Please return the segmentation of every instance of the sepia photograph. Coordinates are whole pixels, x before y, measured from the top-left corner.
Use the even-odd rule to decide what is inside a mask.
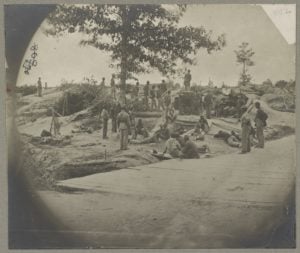
[[[8,160],[8,247],[12,249],[296,249],[296,243],[296,113],[296,4],[127,4],[4,4],[6,108],[6,125]]]

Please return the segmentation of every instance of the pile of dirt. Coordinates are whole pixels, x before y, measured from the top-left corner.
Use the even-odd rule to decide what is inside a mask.
[[[272,140],[279,139],[286,136],[293,134],[295,134],[295,129],[289,126],[285,125],[273,125],[270,127],[266,127],[265,131],[264,132],[265,136],[265,140]]]
[[[159,161],[156,157],[152,156],[150,151],[140,150],[127,150],[123,152],[118,151],[113,154],[110,154],[110,158],[100,157],[101,156],[78,157],[75,161],[62,163],[60,167],[53,172],[52,177],[56,180],[63,180],[71,178],[87,176],[92,174],[109,172],[114,170],[118,170],[157,162]]]
[[[122,151],[119,150],[119,137],[117,133],[111,133],[111,121],[109,121],[108,130],[109,139],[104,141],[101,137],[101,121],[99,117],[101,103],[95,105],[91,105],[85,109],[68,116],[58,117],[61,124],[61,137],[39,137],[42,130],[50,128],[52,118],[39,111],[46,109],[56,101],[56,95],[62,96],[62,92],[53,91],[44,97],[28,96],[24,100],[27,104],[19,109],[19,115],[18,120],[22,117],[26,118],[24,124],[19,126],[19,130],[22,134],[27,133],[27,136],[23,135],[24,141],[23,149],[24,169],[37,188],[55,188],[56,181],[74,177],[79,177],[96,173],[103,173],[108,171],[134,167],[141,165],[158,162],[158,159],[151,154],[154,149],[160,152],[164,149],[165,142],[146,144],[129,145],[130,150]],[[236,148],[229,147],[223,140],[217,140],[212,136],[220,130],[224,130],[228,131],[235,130],[238,134],[241,128],[239,122],[231,117],[227,117],[226,121],[219,118],[214,118],[209,121],[210,130],[203,140],[199,141],[191,137],[194,142],[199,146],[207,145],[211,151],[211,155],[214,156],[237,152]],[[265,135],[267,140],[277,139],[295,132],[293,123],[294,117],[293,113],[286,113],[275,111],[267,105],[272,102],[272,97],[265,95],[264,100],[260,100],[263,108],[269,114]],[[160,113],[154,112],[150,113],[146,112],[139,112],[136,116],[136,121],[141,118],[150,135],[160,128],[164,117]],[[178,115],[176,121],[169,125],[171,131],[175,129],[182,128],[186,131],[192,130],[199,119],[199,115]],[[230,95],[224,95],[217,89],[215,89],[216,96],[228,97]],[[252,96],[247,93],[248,100],[253,102],[257,95]],[[31,110],[36,117],[38,114],[38,119],[33,120],[29,113]],[[251,113],[252,117],[256,114],[254,109]],[[173,91],[173,96],[176,96],[176,91]],[[74,136],[71,138],[67,137],[70,135]]]
[[[18,107],[17,112],[17,123],[20,124],[24,124],[28,122],[33,122],[40,118],[47,117],[51,116],[52,114],[51,108],[53,108],[54,107],[56,103],[58,98],[61,94],[57,89],[51,89],[42,97],[37,97],[36,95],[32,95],[21,97],[17,102]]]
[[[25,85],[21,86],[17,86],[15,89],[16,93],[18,93],[22,95],[23,96],[25,96],[35,94],[37,93],[37,87],[34,85]]]
[[[84,133],[74,135],[74,144],[68,136],[54,137],[41,137],[22,134],[22,148],[23,152],[22,157],[24,173],[35,189],[55,189],[56,181],[76,177],[80,177],[92,174],[105,172],[157,162],[159,160],[151,155],[150,147],[139,146],[131,147],[130,150],[120,151],[114,146],[118,145],[113,138],[109,141],[104,143],[100,142],[92,143],[84,137]],[[95,138],[91,136],[89,139],[94,140]],[[94,133],[91,135],[95,136],[98,134]]]
[[[112,103],[113,100],[109,92],[108,88],[97,85],[86,83],[76,84],[69,85],[67,89],[62,88],[62,94],[57,101],[54,107],[57,112],[64,116],[72,115],[76,113],[84,110],[89,108],[89,112],[95,114],[100,113],[104,106],[109,107]]]
[[[22,135],[21,138],[22,153],[21,154],[20,160],[22,164],[22,173],[25,177],[25,178],[28,183],[32,188],[42,190],[51,189],[55,188],[56,181],[53,175],[52,171],[59,167],[60,161],[56,159],[58,150],[50,149],[46,149],[40,148],[30,143],[30,137]]]
[[[69,145],[71,144],[71,140],[72,136],[68,135],[64,136],[53,136],[37,137],[39,136],[32,137],[30,142],[34,144],[47,145],[55,146],[56,147],[60,147],[64,146]]]
[[[289,112],[295,112],[295,96],[291,94],[287,93],[283,93],[279,91],[278,93],[266,94],[261,97],[262,100],[266,101],[271,108],[278,111]]]

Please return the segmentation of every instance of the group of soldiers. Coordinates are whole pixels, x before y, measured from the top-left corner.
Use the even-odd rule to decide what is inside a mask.
[[[242,115],[240,121],[241,119],[241,135],[237,134],[234,130],[229,133],[221,130],[213,136],[216,138],[223,139],[229,146],[241,148],[241,154],[247,153],[251,151],[251,147],[254,146],[257,148],[264,148],[264,129],[267,125],[266,120],[267,122],[268,115],[263,111],[259,102],[255,102],[254,107],[256,108],[256,112],[254,122],[255,127],[251,124],[250,113],[254,106],[250,106],[248,109],[244,106],[242,106],[241,111]]]
[[[167,85],[164,79],[160,84],[156,85],[150,85],[149,81],[146,82],[146,84],[143,89],[144,100],[146,107],[147,110],[155,111],[156,110],[164,110],[169,106],[171,102],[170,93],[167,88]],[[134,94],[138,94],[138,83],[137,83]]]
[[[164,154],[167,153],[172,157],[175,158],[191,159],[200,158],[198,146],[192,141],[188,135],[186,135],[183,137],[176,133],[171,133],[170,138],[166,141],[165,148],[163,152]]]
[[[103,123],[102,130],[102,135],[103,139],[107,139],[108,122],[111,118],[112,128],[112,132],[115,133],[119,130],[120,136],[120,149],[125,151],[128,147],[128,135],[131,135],[131,139],[135,140],[139,134],[146,140],[150,136],[147,130],[144,126],[142,119],[138,119],[137,123],[135,121],[134,110],[118,102],[114,102],[111,106],[107,106],[102,109],[101,113],[102,125]],[[171,103],[171,92],[167,91],[164,97],[163,108],[165,111],[164,118],[166,126],[170,122],[174,121],[175,117],[175,111]]]
[[[171,103],[170,98],[170,92],[168,92],[167,84],[166,83],[164,79],[160,84],[150,84],[150,81],[147,81],[145,86],[144,86],[142,91],[138,80],[135,85],[131,90],[130,93],[131,99],[136,100],[140,100],[141,95],[140,97],[141,91],[143,95],[143,101],[146,107],[146,110],[157,111],[165,110],[166,109],[165,104],[169,105]],[[118,99],[117,98],[117,90],[119,87],[116,83],[115,79],[115,75],[113,74],[110,81],[111,94],[114,100]],[[100,86],[104,87],[105,85],[105,79],[103,76]]]
[[[205,112],[206,118],[209,119],[213,116],[220,117],[233,116],[234,114],[237,118],[241,118],[241,117],[243,113],[242,107],[246,105],[247,101],[247,98],[241,94],[239,94],[232,96],[229,95],[226,99],[225,97],[218,99],[214,96],[212,91],[208,91],[205,95],[198,91],[197,90],[196,94],[198,98],[199,113],[202,114]]]
[[[126,111],[126,110],[125,106],[121,106],[120,103],[114,103],[111,107],[109,111],[107,107],[103,108],[101,113],[102,125],[102,135],[103,139],[107,139],[108,122],[111,117],[112,127],[112,133],[116,133],[118,129],[120,133],[120,150],[124,150],[128,149],[128,135],[130,131],[133,121],[134,120],[130,117],[133,116],[130,112]]]
[[[138,135],[142,135],[146,143],[154,141],[162,135],[162,139],[166,140],[166,147],[165,152],[169,152],[173,157],[188,157],[187,150],[193,150],[188,152],[193,158],[197,158],[197,155],[193,155],[196,147],[187,135],[179,146],[178,141],[171,133],[164,134],[168,129],[166,127],[175,114],[175,110],[172,105],[171,93],[168,89],[164,79],[159,85],[151,85],[148,80],[142,91],[143,97],[146,107],[152,111],[157,110],[165,110],[165,122],[157,132],[157,135],[150,136],[141,119],[140,118],[136,124],[133,109],[129,109],[119,103],[115,103],[109,108],[103,108],[101,115],[103,126],[103,139],[107,138],[107,129],[109,117],[112,121],[112,132],[119,130],[120,136],[120,149],[124,150],[128,149],[128,135],[132,135],[131,139],[135,140]],[[257,111],[255,119],[256,130],[252,127],[250,119],[244,109],[245,101],[242,96],[239,96],[236,102],[236,106],[239,118],[241,118],[241,124],[242,130],[241,137],[233,131],[229,134],[218,133],[223,138],[225,138],[227,143],[232,146],[241,147],[241,153],[250,152],[253,141],[253,137],[256,136],[258,142],[257,147],[264,148],[264,139],[263,130],[266,124],[265,113],[261,110],[259,102],[255,103]],[[209,91],[204,95],[200,95],[200,99],[201,115],[203,110],[205,110],[206,118],[202,115],[195,127],[195,134],[203,132],[207,133],[209,129],[207,119],[211,118],[213,109],[217,113],[219,108],[215,103],[213,93]],[[140,85],[137,81],[135,86],[130,90],[132,99],[139,99],[139,94],[141,94]],[[116,88],[115,75],[112,75],[110,83],[112,96],[115,101],[117,100],[116,95]],[[184,82],[185,90],[190,90],[191,74],[189,69],[184,77]],[[105,78],[102,78],[101,86],[105,86]],[[185,142],[188,143],[187,148],[183,148]]]
[[[254,143],[253,139],[256,135],[257,143],[256,147],[259,148],[264,148],[264,129],[267,125],[266,121],[268,117],[268,115],[263,111],[259,102],[255,102],[254,107],[255,105],[256,111],[254,121],[256,129],[253,128],[249,115],[249,114],[253,107],[252,107],[248,110],[245,109],[246,111],[241,118],[241,130],[242,128],[241,135],[241,153],[243,154],[251,151],[251,147]]]

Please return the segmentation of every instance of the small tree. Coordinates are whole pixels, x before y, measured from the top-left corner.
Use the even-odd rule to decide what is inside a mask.
[[[295,90],[296,83],[295,80],[291,79],[288,83],[288,88],[292,90]]]
[[[273,84],[271,80],[270,79],[266,79],[265,82],[264,80],[262,84],[268,86],[273,86]]]
[[[88,5],[59,5],[53,13],[49,16],[48,21],[50,28],[46,30],[46,33],[52,35],[60,35],[66,32],[79,32],[86,36],[81,42],[82,45],[88,45],[111,53],[112,67],[117,67],[121,85],[121,89],[125,92],[126,80],[134,78],[135,74],[148,72],[153,68],[159,70],[163,75],[176,74],[176,66],[184,64],[194,64],[193,58],[200,48],[206,48],[208,53],[216,50],[220,50],[225,44],[225,37],[222,35],[213,40],[210,31],[206,31],[203,27],[195,27],[189,26],[181,27],[178,25],[179,21],[186,9],[186,5],[177,5],[178,9],[174,11],[169,10],[162,5],[152,5],[120,4],[118,5],[110,4],[102,5],[92,4]]]
[[[250,43],[244,42],[237,48],[239,49],[234,51],[236,55],[237,59],[237,63],[242,65],[242,71],[240,75],[239,85],[244,85],[249,84],[252,78],[250,74],[248,72],[248,68],[246,67],[254,66],[254,63],[251,58],[255,54],[252,48],[248,48],[249,44]]]
[[[287,87],[288,86],[288,82],[284,80],[280,80],[276,82],[275,87],[280,88],[282,89]]]

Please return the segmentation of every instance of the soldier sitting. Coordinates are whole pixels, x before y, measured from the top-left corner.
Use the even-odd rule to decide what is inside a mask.
[[[137,135],[141,135],[144,137],[142,138],[146,138],[150,135],[149,134],[147,130],[144,126],[142,120],[143,119],[138,119],[138,121],[136,127],[136,135],[139,136]]]
[[[194,132],[197,136],[197,134],[201,134],[202,132],[207,133],[209,131],[209,127],[208,122],[204,117],[205,116],[200,116],[200,118],[198,122],[196,123]]]
[[[190,159],[196,158],[200,158],[197,145],[192,141],[191,141],[187,135],[185,135],[184,138],[185,143],[184,146],[181,151],[182,151],[182,153],[181,158]]]
[[[229,146],[234,147],[240,147],[241,145],[241,139],[238,134],[233,131],[230,132],[232,133],[229,133],[225,131],[220,130],[217,134],[214,135],[214,139],[215,138],[223,139]]]
[[[176,140],[176,135],[173,133],[167,141],[165,145],[166,145],[163,154],[167,153],[171,155],[174,158],[178,158],[182,156],[180,143]]]

